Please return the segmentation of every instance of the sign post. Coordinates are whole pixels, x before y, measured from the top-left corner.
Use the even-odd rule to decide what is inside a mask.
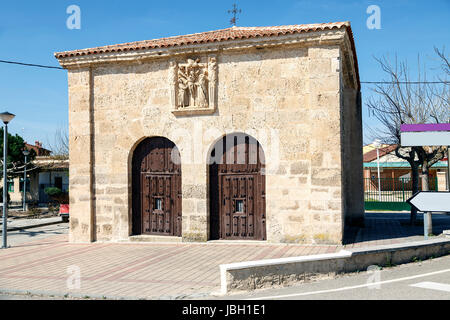
[[[429,219],[428,215],[432,214],[429,212],[425,212],[423,217],[424,223],[424,239],[427,240],[428,240],[429,235],[428,230],[428,223]]]
[[[419,191],[406,201],[408,203],[419,211],[422,212],[448,212],[450,209],[450,192],[425,191]]]
[[[417,211],[424,212],[424,234],[426,241],[428,238],[428,219],[432,212],[448,212],[450,209],[450,192],[442,192],[424,191],[417,193],[407,200],[409,204],[417,209]]]
[[[450,141],[450,123],[442,123],[440,124],[405,124],[401,126],[401,147],[424,146],[448,146]],[[424,233],[425,239],[428,239],[428,219],[431,218],[431,212],[450,212],[450,159],[448,159],[448,166],[447,170],[448,182],[448,192],[439,192],[425,191],[414,194],[411,198],[407,200],[409,204],[417,209],[417,211],[424,212]],[[449,148],[447,147],[447,157],[449,158],[448,152]]]

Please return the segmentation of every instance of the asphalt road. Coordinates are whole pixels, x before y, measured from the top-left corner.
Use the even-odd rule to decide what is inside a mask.
[[[286,288],[262,290],[248,294],[230,295],[219,299],[226,299],[275,300],[412,300],[450,300],[450,255],[439,258],[397,266],[380,270],[379,273],[371,272],[364,272],[342,275],[337,278],[302,284]]]

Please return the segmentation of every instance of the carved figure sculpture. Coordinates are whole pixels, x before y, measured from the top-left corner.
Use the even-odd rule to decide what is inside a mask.
[[[175,108],[175,109],[188,108],[208,108],[215,97],[215,89],[217,81],[217,65],[215,57],[210,57],[207,63],[200,63],[200,59],[187,59],[186,64],[180,64],[173,62],[170,63],[169,70],[169,79],[171,87],[172,102]]]
[[[208,105],[208,88],[207,79],[208,75],[206,70],[204,70],[204,72],[199,75],[197,83],[197,95],[198,101],[197,105],[200,107],[207,107]]]

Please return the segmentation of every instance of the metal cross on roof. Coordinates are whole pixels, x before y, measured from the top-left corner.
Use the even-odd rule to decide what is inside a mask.
[[[233,16],[230,20],[230,24],[233,26],[236,26],[237,19],[238,21],[237,14],[243,13],[242,12],[242,10],[237,7],[236,3],[234,3],[233,6],[233,10],[228,10],[229,15],[230,14],[233,14]]]

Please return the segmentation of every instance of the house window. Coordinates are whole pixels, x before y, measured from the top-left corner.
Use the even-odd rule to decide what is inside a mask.
[[[7,182],[8,192],[14,192],[14,181],[12,180],[8,180]]]
[[[160,210],[164,209],[162,207],[162,199],[158,198],[153,199],[155,200],[154,207],[155,210]]]
[[[26,183],[26,191],[29,192],[30,192],[30,180],[31,179],[27,178]],[[20,178],[20,192],[23,192],[23,178]]]
[[[236,200],[235,204],[236,212],[241,213],[245,212],[244,211],[244,201],[242,200]]]

